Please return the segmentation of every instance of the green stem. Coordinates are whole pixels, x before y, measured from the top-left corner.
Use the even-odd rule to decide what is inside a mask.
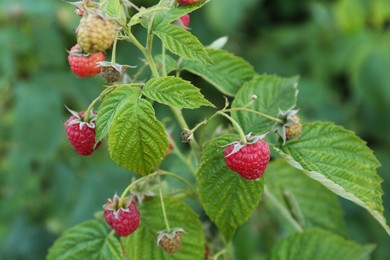
[[[222,255],[226,253],[226,249],[223,249],[217,253],[213,256],[213,260],[218,260],[218,258]]]
[[[304,231],[301,225],[294,219],[290,213],[278,200],[268,189],[265,185],[264,187],[264,193],[271,201],[274,206],[276,206],[276,207],[282,215],[297,231],[301,233]]]
[[[240,136],[241,142],[244,146],[247,142],[246,137],[240,125],[231,117],[225,113],[221,111],[218,111],[215,113],[223,116],[229,120],[233,125],[235,129],[236,129]]]
[[[185,129],[189,130],[188,124],[186,122],[183,115],[181,110],[179,108],[175,107],[170,107],[175,117],[178,122],[179,126],[183,129]],[[191,143],[190,141],[190,144],[191,148],[198,153],[199,151],[200,153],[200,148],[197,142],[193,136]]]
[[[116,50],[118,37],[118,33],[119,31],[116,32],[115,40],[113,44],[112,52],[111,63],[114,64],[116,63]]]
[[[102,98],[102,97],[110,93],[114,88],[115,87],[111,86],[110,87],[102,91],[99,96],[92,101],[87,109],[85,113],[84,120],[84,122],[89,122],[91,116],[91,112],[98,101],[99,102]]]
[[[162,44],[162,70],[163,76],[167,76],[166,63],[166,50],[164,44]]]
[[[121,207],[122,206],[125,200],[126,195],[131,189],[134,186],[138,183],[148,178],[154,177],[155,176],[159,174],[159,172],[155,172],[151,174],[140,178],[131,183],[126,188],[122,193],[121,198],[120,196],[119,207]]]
[[[179,159],[185,163],[191,172],[191,173],[195,174],[196,172],[196,171],[193,165],[189,159],[185,156],[184,155],[181,151],[174,142],[174,149],[173,151],[175,155],[179,157]]]
[[[179,180],[188,186],[192,191],[192,192],[196,192],[196,191],[193,185],[188,181],[182,177],[172,173],[165,171],[161,171],[160,174],[163,175],[170,176],[175,178]]]
[[[169,234],[170,230],[169,224],[168,220],[165,207],[163,197],[162,189],[161,184],[160,175],[158,175],[159,189],[161,205],[164,219],[165,224],[166,228],[166,230]]]
[[[284,124],[285,122],[282,120],[278,118],[273,117],[269,115],[265,114],[261,112],[246,108],[247,107],[243,107],[239,108],[232,108],[223,110],[223,112],[241,111],[244,111],[253,113],[264,117],[275,122],[280,124]]]

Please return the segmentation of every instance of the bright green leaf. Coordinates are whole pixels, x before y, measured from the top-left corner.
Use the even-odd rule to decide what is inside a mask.
[[[199,41],[196,37],[186,30],[178,26],[171,24],[162,24],[154,28],[153,33],[157,35],[162,41],[164,45],[168,50],[177,55],[185,59],[193,60],[202,62],[207,64],[211,64],[212,62],[205,49],[203,45]]]
[[[181,5],[165,11],[159,13],[155,16],[153,21],[154,27],[164,24],[169,24],[175,21],[181,17],[186,14],[194,11],[200,8],[210,1],[208,0],[200,0],[199,2],[189,5]]]
[[[182,247],[173,255],[169,255],[157,245],[157,232],[165,230],[164,218],[159,197],[149,197],[141,204],[139,208],[141,216],[141,223],[138,229],[130,236],[121,240],[125,246],[125,250],[130,259],[151,259],[155,260],[164,259],[204,259],[204,236],[202,224],[197,215],[191,208],[181,201],[168,197],[164,197],[164,202],[170,227],[173,228],[182,228],[186,232],[182,237]]]
[[[143,17],[147,17],[151,15],[155,15],[153,14],[156,13],[167,10],[167,9],[168,8],[157,5],[147,8],[141,7],[139,12],[138,12],[133,16],[131,18],[128,24],[129,27],[133,26],[141,22]],[[147,27],[147,24],[145,23],[142,24],[146,26],[144,27]]]
[[[148,174],[161,162],[168,147],[168,142],[167,135],[161,122],[157,120],[154,109],[148,101],[139,97],[139,90],[123,87],[116,91],[128,92],[127,97],[122,101],[120,106],[116,108],[116,111],[111,128],[109,132],[109,152],[111,157],[118,165],[122,166],[131,171],[144,175]]]
[[[196,176],[198,181],[199,193],[199,199],[207,214],[216,225],[227,241],[230,240],[239,226],[246,222],[259,203],[263,190],[263,178],[255,180],[247,180],[243,178],[237,173],[230,170],[226,165],[224,157],[224,146],[235,140],[240,138],[235,135],[224,135],[209,143],[204,150],[200,160],[200,166]]]
[[[266,177],[266,185],[269,191],[278,199],[279,203],[289,210],[292,216],[304,229],[319,228],[328,230],[343,236],[346,236],[346,225],[343,216],[343,212],[336,195],[331,192],[320,184],[312,180],[306,176],[300,171],[292,167],[282,160],[278,160],[270,163],[267,168]]]
[[[252,66],[247,62],[241,58],[234,55],[224,50],[212,49],[206,49],[214,65],[193,61],[184,61],[182,64],[182,68],[200,76],[214,86],[225,95],[234,96],[243,85],[246,82],[253,78],[255,72]]]
[[[317,229],[318,230],[309,230],[304,232],[291,235],[278,241],[272,250],[270,260],[311,260],[313,259],[320,260],[350,259],[361,260],[370,258],[369,256],[376,246],[368,245],[362,246],[326,231]]]
[[[103,101],[98,110],[98,114],[96,124],[96,142],[100,141],[106,136],[110,129],[112,125],[114,118],[117,114],[118,110],[119,110],[127,103],[129,98],[131,99],[134,94],[140,96],[141,92],[140,91],[136,92],[130,91],[126,88],[121,88],[105,97]]]
[[[180,78],[175,77],[171,76],[166,77],[154,78],[148,81],[145,85],[143,89],[143,94],[149,98],[158,102],[164,104],[181,108],[189,108],[191,109],[198,108],[201,106],[210,106],[214,107],[214,105],[204,98],[199,89],[191,84],[191,83]]]
[[[109,16],[110,17],[115,18],[120,24],[125,25],[126,23],[126,16],[124,8],[121,2],[121,0],[100,0],[100,2],[102,5],[102,10],[104,10],[105,14]]]
[[[292,166],[304,172],[313,179],[321,183],[326,187],[338,195],[353,202],[367,210],[383,227],[390,235],[390,229],[387,225],[383,213],[382,197],[383,192],[381,186],[382,180],[375,170],[381,165],[364,141],[357,137],[354,133],[332,123],[321,122],[317,122],[303,125],[303,134],[297,139],[293,139],[287,142],[286,145],[276,149]]]
[[[277,76],[265,75],[261,75],[255,77],[244,85],[238,92],[232,104],[233,109],[245,106],[252,98],[253,94],[257,96],[257,99],[247,108],[249,109],[261,112],[270,116],[277,117],[280,109],[284,111],[295,107],[297,100],[297,77],[287,78],[282,78]],[[232,114],[233,118],[238,122],[246,133],[251,132],[255,134],[261,134],[269,130],[276,123],[255,113],[244,111],[234,111]]]
[[[58,238],[54,244],[49,250],[47,257],[47,260],[53,260],[86,259],[108,260],[115,259],[122,259],[122,251],[120,242],[113,236],[108,234],[107,229],[102,226],[98,221],[92,220],[80,224],[68,230]]]

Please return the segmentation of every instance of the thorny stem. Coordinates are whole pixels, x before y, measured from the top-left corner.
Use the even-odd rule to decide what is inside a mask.
[[[301,225],[294,219],[290,213],[278,200],[268,189],[265,185],[264,190],[264,194],[271,200],[272,204],[276,206],[276,207],[282,215],[297,231],[301,233],[304,231]]]
[[[158,175],[159,189],[161,205],[164,219],[165,224],[166,228],[166,230],[169,234],[170,230],[169,224],[168,220],[165,207],[163,197],[162,189],[161,184],[160,175]]]

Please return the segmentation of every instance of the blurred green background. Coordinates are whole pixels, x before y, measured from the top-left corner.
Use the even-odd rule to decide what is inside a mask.
[[[81,79],[72,74],[69,69],[66,50],[75,44],[75,30],[80,18],[75,14],[72,6],[58,0],[0,0],[0,190],[1,194],[0,259],[44,259],[48,248],[65,229],[92,217],[115,191],[121,192],[134,175],[118,167],[110,160],[105,145],[90,157],[77,156],[66,139],[63,122],[69,117],[64,105],[76,110],[85,110],[88,105],[102,90],[103,82],[100,77]],[[298,1],[284,0],[212,0],[206,7],[190,15],[192,32],[206,45],[220,37],[230,36],[226,49],[248,60],[258,72],[285,76],[300,75],[299,107],[305,121],[321,120],[334,122],[354,131],[365,140],[382,163],[379,173],[383,179],[385,217],[390,221],[390,134],[390,0],[304,0]],[[378,245],[372,259],[390,259],[390,239],[367,212],[349,202],[340,199],[345,211],[350,239],[360,243],[373,243]],[[237,259],[261,259],[271,245],[269,237],[273,219],[256,211],[251,220],[238,231],[234,244]],[[118,61],[132,65],[140,64],[139,53],[127,43],[119,43]],[[207,97],[214,99],[216,104],[223,104],[223,98],[204,81],[187,74],[183,74],[196,83]],[[204,118],[200,111],[186,112],[192,125]],[[137,0],[135,4],[148,6],[157,2]],[[260,227],[260,233],[251,232],[253,226]],[[170,166],[168,160],[167,167],[184,167],[179,165]]]

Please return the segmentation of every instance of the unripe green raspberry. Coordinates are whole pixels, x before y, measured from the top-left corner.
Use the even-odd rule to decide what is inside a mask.
[[[109,21],[98,15],[89,15],[85,16],[81,19],[79,27],[77,29],[77,41],[79,45],[85,53],[103,52],[110,47],[113,43],[115,39],[116,30],[114,24]]]

